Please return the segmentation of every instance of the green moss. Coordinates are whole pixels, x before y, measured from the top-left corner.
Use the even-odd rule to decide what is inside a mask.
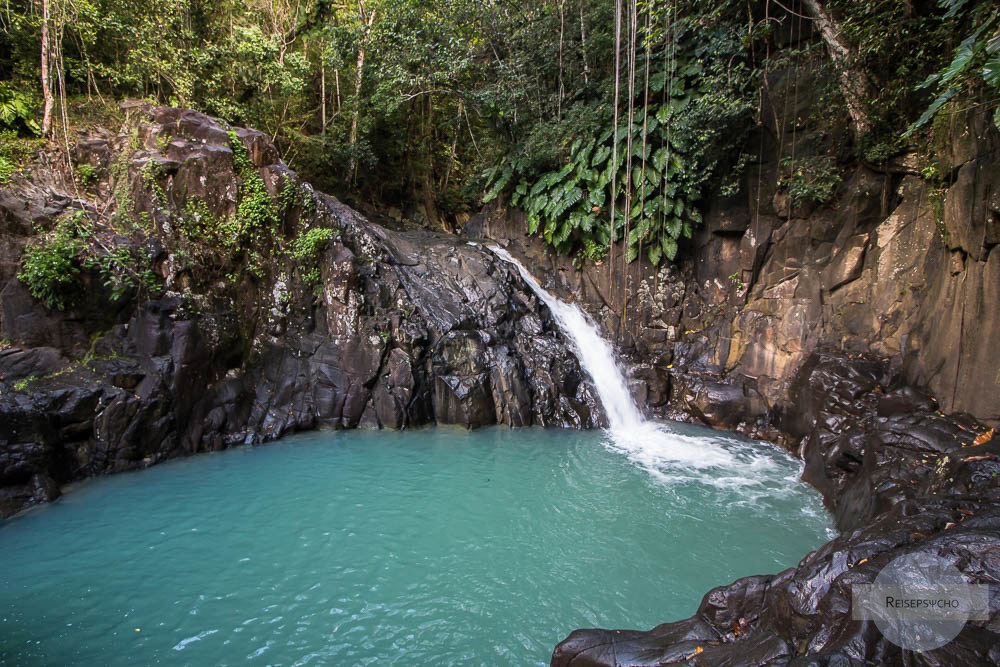
[[[30,384],[38,379],[37,376],[32,375],[22,379],[14,383],[13,388],[16,391],[21,392],[25,392]]]

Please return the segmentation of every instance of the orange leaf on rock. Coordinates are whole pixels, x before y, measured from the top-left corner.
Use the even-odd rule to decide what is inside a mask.
[[[995,427],[994,427],[976,437],[974,441],[974,445],[977,446],[984,444],[988,442],[993,438],[995,431]]]

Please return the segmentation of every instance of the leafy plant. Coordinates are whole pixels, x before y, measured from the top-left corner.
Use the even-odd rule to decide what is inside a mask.
[[[336,236],[335,230],[328,228],[313,228],[300,234],[294,241],[291,252],[292,258],[299,264],[304,282],[314,288],[321,282],[321,275],[317,263],[322,254],[327,249],[330,240]]]
[[[0,154],[0,186],[9,183],[12,179],[17,170],[14,164],[6,157]]]
[[[902,135],[908,137],[925,125],[970,82],[978,80],[995,95],[1000,95],[1000,12],[990,3],[974,3],[969,9],[967,0],[939,0],[938,5],[947,10],[943,18],[949,19],[966,12],[970,15],[974,28],[955,49],[950,64],[943,69],[932,74],[917,87],[918,91],[934,87],[937,96],[916,121]],[[1000,130],[1000,106],[994,111],[994,123]]]
[[[251,161],[246,147],[234,130],[229,131],[235,170],[240,180],[239,197],[237,207],[237,231],[246,241],[260,241],[262,232],[269,230],[278,223],[278,212],[256,168]]]
[[[640,108],[630,127],[627,119],[615,130],[612,118],[606,116],[598,129],[569,138],[568,152],[560,168],[538,174],[532,173],[524,157],[507,158],[488,173],[485,203],[510,190],[510,202],[527,212],[529,234],[540,231],[546,242],[562,253],[578,252],[593,261],[603,257],[610,242],[627,241],[627,262],[637,258],[641,247],[654,267],[665,258],[674,261],[680,239],[691,237],[694,227],[702,222],[699,205],[704,189],[734,137],[733,129],[747,119],[748,105],[713,91],[702,60],[690,57],[671,64],[669,73],[662,67],[663,55],[650,58],[650,92],[663,97],[661,102],[649,104],[644,117]]]
[[[90,217],[83,210],[61,217],[52,230],[26,246],[22,260],[22,268],[18,276],[33,296],[54,310],[63,310],[79,292],[81,286],[77,279],[82,268],[97,271],[103,280],[103,285],[111,289],[111,298],[118,301],[130,288],[154,292],[159,289],[158,279],[150,269],[136,269],[140,263],[129,247],[104,244],[96,238]]]
[[[24,252],[21,271],[18,276],[28,289],[31,294],[52,309],[63,311],[73,290],[77,285],[75,277],[79,274],[80,268],[77,258],[86,245],[81,236],[81,229],[78,215],[64,217],[50,232],[27,245]]]
[[[98,169],[89,164],[84,163],[79,165],[75,168],[77,179],[82,186],[86,187],[97,181],[99,174]]]
[[[17,130],[21,125],[35,135],[41,134],[40,128],[35,119],[34,105],[29,95],[23,91],[13,88],[8,82],[0,82],[0,125],[12,130]]]
[[[793,159],[787,158],[781,161],[783,173],[779,186],[787,188],[793,206],[799,206],[810,202],[823,203],[830,200],[835,193],[837,187],[841,181],[834,158],[828,156],[809,156]]]

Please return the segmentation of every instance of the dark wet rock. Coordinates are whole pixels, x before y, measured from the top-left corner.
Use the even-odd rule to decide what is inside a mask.
[[[92,164],[124,164],[125,170],[106,169],[87,199],[65,193],[56,181],[22,182],[0,190],[0,448],[0,517],[57,495],[59,486],[85,477],[144,467],[181,455],[267,441],[300,429],[372,427],[403,428],[434,422],[476,427],[490,424],[592,427],[605,421],[593,389],[552,318],[514,269],[487,249],[446,235],[420,231],[394,232],[373,223],[341,203],[300,184],[264,134],[235,127],[233,140],[222,122],[193,111],[131,103],[125,108],[139,135],[137,150],[125,137],[99,133],[84,138],[77,152]],[[99,217],[96,231],[108,242],[147,256],[163,282],[163,292],[155,297],[132,290],[116,301],[103,288],[82,290],[66,311],[51,311],[32,297],[16,277],[23,246],[66,210],[112,211],[124,200],[133,208],[131,236]],[[231,142],[240,140],[275,200],[288,182],[298,186],[302,203],[283,209],[276,233],[289,245],[299,230],[325,226],[336,234],[317,266],[321,280],[316,289],[302,280],[303,268],[278,249],[260,248],[268,257],[252,276],[218,249],[178,232],[195,211],[221,221],[235,214],[240,191]],[[113,191],[129,195],[109,200]]]
[[[931,397],[904,385],[894,387],[887,363],[875,358],[817,352],[809,358],[792,386],[800,399],[795,417],[787,428],[803,435],[802,454],[806,462],[805,478],[819,488],[841,531],[840,536],[803,558],[798,566],[775,575],[746,577],[707,593],[693,618],[664,624],[644,633],[632,630],[577,630],[556,647],[551,664],[560,666],[657,665],[676,662],[704,665],[848,665],[859,664],[928,665],[995,664],[1000,656],[1000,632],[996,625],[996,609],[990,621],[970,621],[954,641],[938,649],[921,653],[906,652],[884,639],[872,622],[851,620],[851,585],[872,582],[882,567],[900,555],[921,552],[936,555],[962,570],[971,583],[992,584],[1000,577],[1000,485],[1000,438],[975,446],[974,441],[986,427],[964,414],[943,415]]]

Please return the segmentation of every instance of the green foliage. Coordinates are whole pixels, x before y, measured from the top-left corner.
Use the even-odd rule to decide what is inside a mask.
[[[36,120],[35,105],[29,93],[23,90],[14,88],[10,83],[0,81],[0,127],[16,131],[21,129],[25,129],[36,135],[40,134],[40,128]]]
[[[52,309],[61,310],[65,308],[77,285],[76,278],[80,270],[78,255],[87,247],[83,237],[84,232],[81,221],[85,214],[79,213],[75,215],[66,216],[57,223],[53,230],[26,246],[22,261],[22,268],[18,276],[28,289],[31,294]]]
[[[135,269],[141,262],[127,246],[108,245],[98,239],[90,216],[85,211],[77,211],[61,218],[51,230],[29,244],[25,249],[18,278],[25,284],[31,294],[52,309],[63,310],[80,294],[82,286],[77,279],[83,268],[96,271],[103,281],[103,285],[111,290],[111,298],[116,301],[132,289],[154,292],[159,289],[158,280],[150,269]]]
[[[331,239],[335,238],[337,234],[335,230],[327,228],[313,228],[299,234],[293,243],[291,254],[292,258],[298,263],[303,280],[308,285],[315,287],[321,282],[321,276],[318,261],[327,248]]]
[[[485,203],[508,191],[511,204],[526,210],[529,234],[539,233],[556,250],[600,262],[611,242],[626,241],[628,262],[635,261],[642,249],[652,264],[676,258],[681,238],[690,238],[694,227],[702,223],[699,206],[708,184],[740,140],[750,116],[749,98],[741,95],[748,79],[742,67],[743,43],[709,23],[707,27],[693,20],[678,37],[684,46],[677,53],[653,52],[648,62],[643,57],[636,78],[644,82],[648,66],[651,98],[634,100],[635,116],[630,127],[625,109],[620,113],[617,133],[610,113],[586,106],[568,111],[568,121],[543,143],[532,136],[516,154],[505,158],[487,173]],[[547,172],[538,169],[550,161],[543,155],[526,153],[533,145],[561,146],[561,158]],[[551,127],[541,133],[551,135]]]
[[[286,213],[296,206],[303,206],[304,202],[303,195],[297,182],[292,177],[286,177],[279,195],[279,208],[282,213]]]
[[[117,301],[130,290],[139,289],[155,293],[159,288],[159,283],[155,274],[148,268],[138,271],[133,268],[136,264],[135,260],[129,248],[121,246],[112,246],[103,253],[97,253],[87,256],[83,262],[85,267],[98,272],[105,287],[111,288],[111,299]]]
[[[841,180],[834,158],[828,156],[808,156],[794,159],[788,158],[782,160],[782,176],[778,185],[787,188],[793,206],[799,206],[810,202],[824,203],[832,199]]]
[[[9,183],[12,179],[17,170],[14,164],[6,157],[0,154],[0,186]]]
[[[77,165],[75,170],[77,179],[82,186],[86,187],[96,182],[99,176],[98,169],[91,165],[85,163]]]
[[[20,137],[15,130],[0,130],[0,185],[9,183],[15,174],[24,169],[34,153],[45,141],[41,139]]]
[[[265,233],[269,232],[277,225],[279,218],[277,208],[271,198],[261,177],[250,159],[246,146],[233,130],[229,130],[230,144],[233,151],[234,168],[240,180],[239,196],[235,231],[237,235],[237,241],[247,241],[253,243],[261,242]]]
[[[974,84],[982,85],[994,98],[990,104],[996,109],[994,119],[996,126],[1000,130],[1000,109],[995,98],[1000,95],[1000,11],[990,3],[975,3],[969,8],[967,0],[939,0],[939,5],[947,11],[943,18],[948,20],[961,15],[973,24],[972,30],[954,50],[950,64],[927,77],[916,89],[920,90],[933,88],[937,96],[916,121],[911,124],[902,135],[908,137],[932,120],[941,109],[961,92]]]

